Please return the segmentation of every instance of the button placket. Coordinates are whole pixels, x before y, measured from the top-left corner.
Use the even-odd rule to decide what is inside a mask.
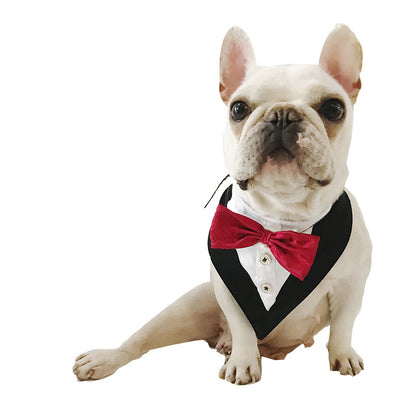
[[[273,285],[272,285],[274,277],[274,265],[272,256],[269,247],[260,243],[258,246],[257,261],[257,275],[259,291],[263,294],[265,298],[269,298],[273,292]]]

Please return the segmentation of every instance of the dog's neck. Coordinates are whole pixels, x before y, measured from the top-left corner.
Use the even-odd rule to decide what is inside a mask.
[[[305,226],[308,222],[312,225],[320,220],[329,210],[344,190],[345,182],[348,174],[347,169],[343,175],[338,175],[329,186],[314,189],[304,188],[300,188],[296,192],[289,195],[285,195],[277,192],[267,191],[263,188],[258,186],[249,186],[247,190],[241,190],[236,184],[233,188],[233,191],[240,200],[244,203],[259,217],[264,221],[292,223],[294,228]]]

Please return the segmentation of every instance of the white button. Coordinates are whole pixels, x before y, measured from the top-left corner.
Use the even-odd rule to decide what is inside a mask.
[[[261,286],[261,288],[262,292],[263,292],[268,294],[272,292],[272,288],[271,284],[267,283],[263,283]]]
[[[264,265],[269,265],[271,263],[271,259],[270,255],[269,255],[265,253],[266,254],[262,254],[259,259],[260,263]]]

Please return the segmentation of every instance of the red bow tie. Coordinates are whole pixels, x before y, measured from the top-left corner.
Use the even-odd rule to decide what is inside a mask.
[[[264,243],[270,248],[271,252],[278,262],[289,272],[302,281],[308,273],[314,260],[318,246],[320,236],[312,235],[290,231],[284,231],[272,232],[266,229],[259,223],[245,216],[233,212],[222,205],[218,205],[216,212],[213,219],[210,231],[211,243],[211,247],[215,249],[235,249],[248,247],[260,242]]]

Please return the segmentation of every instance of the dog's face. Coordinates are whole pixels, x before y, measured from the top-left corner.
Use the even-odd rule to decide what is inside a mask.
[[[240,28],[232,28],[225,37],[221,54],[221,71],[220,92],[223,100],[229,109],[229,118],[224,138],[225,161],[231,176],[236,179],[242,189],[261,188],[263,192],[277,194],[282,198],[302,199],[306,194],[341,181],[343,186],[347,173],[346,163],[352,128],[353,105],[360,89],[360,74],[362,57],[361,48],[353,33],[346,26],[338,25],[327,39],[322,51],[319,65],[286,65],[271,67],[259,67],[255,65],[254,53],[247,35]]]

